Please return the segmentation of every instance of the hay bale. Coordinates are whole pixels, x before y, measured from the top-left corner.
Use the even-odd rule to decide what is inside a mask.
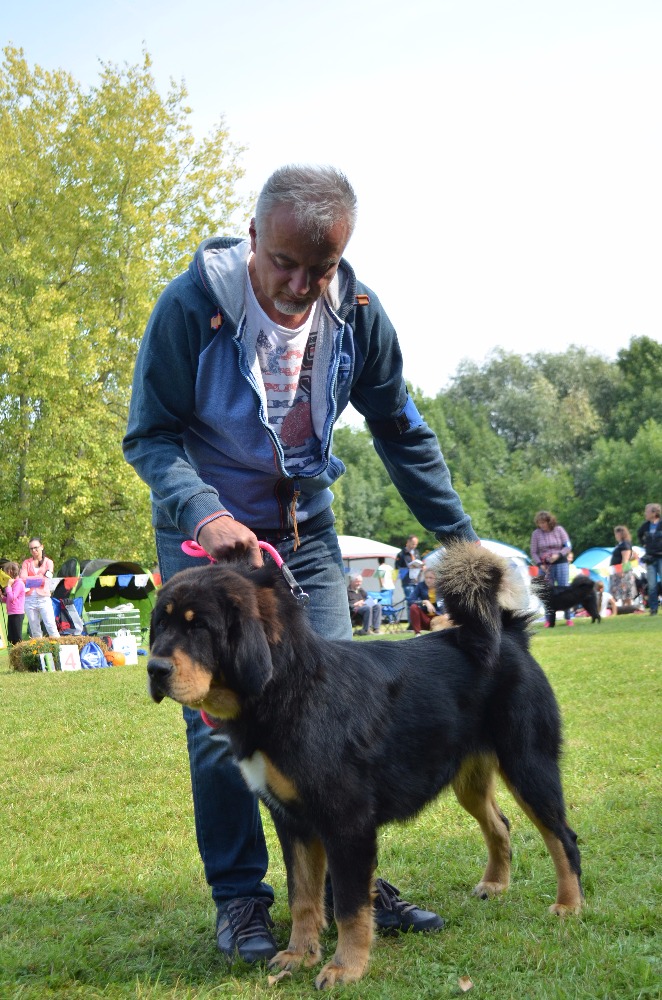
[[[80,649],[90,641],[96,642],[100,647],[104,655],[108,650],[106,643],[97,636],[81,635],[74,635],[70,636],[46,637],[36,639],[30,639],[14,645],[9,652],[9,669],[19,672],[41,672],[41,666],[39,654],[52,653],[56,671],[60,669],[59,652],[59,645],[76,645]]]

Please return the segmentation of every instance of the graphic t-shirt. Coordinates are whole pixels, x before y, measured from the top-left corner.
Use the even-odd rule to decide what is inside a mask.
[[[257,356],[266,394],[268,424],[279,438],[285,457],[285,466],[290,474],[302,473],[312,462],[318,463],[321,459],[320,442],[314,431],[311,413],[311,380],[321,303],[317,303],[304,323],[295,330],[281,326],[269,318],[258,302],[247,273],[246,320],[249,331],[258,331],[255,339]]]

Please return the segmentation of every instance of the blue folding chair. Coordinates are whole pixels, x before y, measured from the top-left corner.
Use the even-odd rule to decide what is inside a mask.
[[[407,604],[405,600],[395,604],[391,602],[389,592],[375,591],[377,592],[367,592],[368,596],[378,601],[382,607],[382,628],[387,632],[394,632],[399,630],[398,627],[401,623],[407,621]]]

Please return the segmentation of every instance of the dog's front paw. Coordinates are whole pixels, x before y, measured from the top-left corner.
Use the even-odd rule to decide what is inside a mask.
[[[475,886],[471,894],[478,897],[478,898],[485,899],[491,898],[506,891],[509,886],[505,883],[494,881],[485,881],[483,880]]]
[[[278,969],[286,971],[293,971],[297,969],[302,965],[307,968],[309,968],[319,963],[322,957],[319,945],[315,946],[311,945],[305,950],[294,949],[290,947],[277,953],[269,963],[269,969]]]
[[[582,906],[581,902],[568,905],[560,903],[555,903],[549,907],[549,912],[554,915],[560,917],[564,917],[578,914],[581,912]]]
[[[329,989],[338,984],[353,982],[358,980],[362,977],[365,970],[365,964],[358,964],[354,966],[349,966],[337,963],[335,960],[331,960],[322,969],[315,981],[315,985],[318,990]]]

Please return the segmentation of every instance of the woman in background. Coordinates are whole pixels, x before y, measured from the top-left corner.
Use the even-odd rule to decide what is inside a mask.
[[[620,566],[620,570],[614,569],[610,576],[610,592],[615,601],[621,601],[624,608],[631,606],[633,600],[637,595],[637,588],[634,573],[631,562],[633,557],[631,538],[628,528],[622,524],[614,528],[614,533],[617,544],[613,550],[610,561],[610,566],[615,567]]]
[[[531,535],[531,557],[552,587],[567,587],[569,583],[568,558],[571,552],[571,544],[567,532],[557,521],[554,515],[547,511],[539,511],[535,516],[534,521],[536,528]],[[565,610],[564,615],[569,626],[573,624],[571,610]],[[555,614],[553,610],[547,614],[547,625],[549,625]]]
[[[411,627],[417,636],[423,630],[430,630],[430,625],[433,618],[444,613],[444,605],[441,596],[437,591],[436,584],[436,574],[431,570],[425,569],[423,575],[423,580],[418,583],[411,595],[410,615]]]
[[[43,621],[49,636],[57,637],[59,633],[56,625],[48,580],[53,577],[53,563],[51,559],[45,556],[42,539],[35,537],[29,540],[30,556],[24,560],[19,574],[23,580],[40,580],[39,586],[27,587],[26,591],[25,610],[27,616],[31,638],[41,638],[41,622]]]

